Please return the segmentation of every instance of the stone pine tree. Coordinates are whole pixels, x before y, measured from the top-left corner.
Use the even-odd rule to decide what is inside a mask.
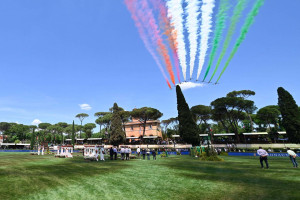
[[[297,105],[292,95],[282,87],[279,87],[277,91],[278,93],[278,104],[282,117],[282,124],[285,129],[290,142],[299,143],[300,141],[300,113]]]
[[[186,142],[195,145],[197,145],[199,141],[199,135],[198,128],[195,121],[194,122],[193,116],[183,94],[179,85],[176,86],[177,100],[178,117],[179,123],[179,133],[182,139]]]
[[[81,138],[82,127],[82,123],[85,118],[89,117],[89,115],[85,113],[79,113],[81,114],[77,114],[75,117],[79,119],[81,123],[80,127],[80,131],[79,138]]]
[[[75,140],[75,126],[74,121],[73,119],[72,130],[72,145],[74,148]]]
[[[124,143],[125,139],[125,132],[123,131],[122,124],[122,120],[120,115],[120,111],[118,106],[117,103],[114,103],[114,105],[112,111],[111,127],[110,142],[113,145],[118,145],[122,143]]]

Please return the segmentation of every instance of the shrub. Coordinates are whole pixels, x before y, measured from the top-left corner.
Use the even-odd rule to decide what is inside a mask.
[[[223,156],[228,156],[228,153],[226,152],[221,152],[220,155]]]
[[[21,141],[17,139],[17,140],[14,141],[15,144],[17,144],[21,142]]]
[[[216,155],[212,154],[208,156],[209,155],[205,152],[203,152],[200,157],[200,160],[203,161],[224,161],[224,159],[220,158]]]
[[[178,150],[176,153],[177,155],[181,155],[181,154]]]
[[[166,157],[166,153],[164,152],[160,154],[162,158],[165,157]]]

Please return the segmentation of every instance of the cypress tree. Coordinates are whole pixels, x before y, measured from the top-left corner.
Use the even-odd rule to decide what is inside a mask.
[[[111,122],[111,126],[110,143],[113,145],[118,145],[122,143],[124,143],[125,139],[125,133],[123,130],[122,124],[122,120],[120,114],[120,110],[116,102],[115,104],[114,102],[113,111]]]
[[[32,131],[31,140],[30,149],[33,150],[34,149],[35,141],[35,130],[33,127]]]
[[[282,117],[282,124],[286,131],[290,142],[296,143],[300,143],[300,113],[297,105],[292,95],[282,87],[279,87],[277,91],[278,93],[278,106],[279,106]]]
[[[74,121],[73,119],[72,130],[72,144],[74,148],[75,140],[75,128]]]
[[[191,112],[179,85],[176,86],[177,100],[178,117],[179,123],[179,133],[182,139],[186,142],[195,145],[197,145],[199,141],[199,135],[198,128],[195,121],[194,122],[193,116]]]

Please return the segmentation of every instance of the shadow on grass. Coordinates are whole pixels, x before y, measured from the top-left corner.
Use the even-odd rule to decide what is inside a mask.
[[[81,157],[76,157],[78,158],[70,159],[58,160],[58,162],[52,158],[49,159],[46,164],[42,162],[40,163],[36,162],[30,163],[26,162],[22,165],[18,165],[4,168],[0,170],[0,193],[3,199],[17,199],[22,196],[31,194],[42,191],[47,189],[61,186],[62,187],[72,183],[82,181],[82,178],[87,177],[106,175],[120,171],[130,166],[123,162],[118,161],[108,162],[96,162],[86,161]],[[36,161],[35,159],[31,161]]]
[[[171,169],[176,169],[176,175],[191,179],[201,180],[205,180],[217,183],[220,183],[228,185],[232,185],[232,190],[241,186],[248,189],[245,191],[238,191],[234,194],[234,198],[239,197],[242,199],[299,199],[300,197],[299,187],[300,181],[290,179],[294,176],[299,176],[299,172],[292,168],[276,169],[261,169],[256,161],[259,161],[252,159],[249,163],[247,159],[241,159],[246,162],[203,162],[190,158],[191,159],[179,160],[168,160],[168,162],[157,164],[159,165],[167,167]],[[225,196],[230,194],[224,194]]]

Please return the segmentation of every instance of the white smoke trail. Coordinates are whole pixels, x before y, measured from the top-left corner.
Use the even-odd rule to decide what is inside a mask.
[[[215,5],[215,0],[203,0],[203,3],[201,7],[202,18],[201,27],[200,25],[201,30],[200,35],[201,36],[200,47],[199,64],[197,76],[197,80],[198,80],[204,64],[206,54],[208,47],[209,34],[213,31],[211,30],[212,26],[212,19],[213,9]]]
[[[179,59],[183,75],[185,81],[186,79],[186,67],[187,69],[186,60],[186,51],[184,37],[183,18],[183,14],[182,1],[184,0],[168,0],[166,4],[168,8],[168,16],[171,20],[171,24],[174,28],[173,33],[176,37],[176,46]]]
[[[186,8],[187,18],[187,24],[186,24],[189,35],[190,51],[190,78],[192,78],[192,76],[194,68],[195,59],[197,51],[198,45],[199,28],[199,24],[198,17],[200,13],[199,10],[199,1],[197,0],[185,0],[187,4]]]

